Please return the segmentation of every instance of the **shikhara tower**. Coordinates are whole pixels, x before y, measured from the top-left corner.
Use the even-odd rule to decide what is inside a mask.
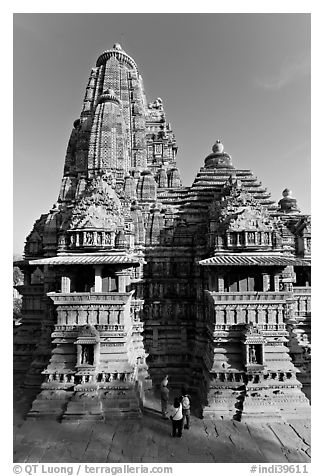
[[[100,55],[88,81],[80,118],[75,120],[68,145],[59,197],[52,209],[37,220],[26,242],[24,260],[18,263],[26,278],[19,291],[23,296],[23,322],[15,331],[15,369],[23,386],[41,387],[29,413],[29,417],[52,416],[61,419],[104,419],[114,415],[138,415],[147,389],[167,374],[174,387],[187,383],[199,402],[204,416],[214,418],[280,418],[305,414],[309,409],[310,361],[310,217],[302,214],[287,188],[276,207],[267,191],[249,170],[236,169],[220,141],[216,142],[191,187],[183,187],[176,163],[177,145],[160,98],[147,104],[142,81],[135,62],[118,44]]]

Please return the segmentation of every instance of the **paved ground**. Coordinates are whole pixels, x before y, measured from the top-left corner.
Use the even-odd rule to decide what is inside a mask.
[[[23,415],[29,404],[30,397],[26,397],[20,392],[14,415],[14,454],[13,459],[15,463],[130,463],[255,463],[263,462],[280,463],[295,463],[310,462],[310,422],[305,420],[296,420],[285,423],[270,423],[256,424],[231,421],[217,421],[203,420],[193,416],[191,430],[185,430],[182,439],[170,437],[171,421],[162,419],[158,411],[158,400],[150,401],[141,419],[133,420],[116,420],[104,423],[94,422],[68,423],[60,423],[53,421],[32,421],[23,419]]]

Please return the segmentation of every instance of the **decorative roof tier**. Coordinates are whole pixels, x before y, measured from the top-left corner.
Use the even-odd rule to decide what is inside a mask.
[[[205,167],[208,168],[228,168],[232,169],[233,168],[231,156],[228,153],[224,152],[224,147],[220,140],[217,140],[215,144],[213,145],[212,149],[212,153],[207,156],[205,160]]]
[[[208,266],[212,265],[213,266],[290,266],[292,265],[299,266],[297,265],[310,266],[310,262],[299,258],[285,256],[282,254],[268,254],[236,253],[227,254],[222,253],[222,254],[198,261],[199,265]]]
[[[34,260],[29,260],[29,265],[52,265],[50,266],[59,265],[86,265],[109,264],[130,264],[134,266],[138,265],[140,261],[138,257],[134,255],[130,254],[120,254],[120,251],[117,255],[116,253],[107,254],[107,252],[104,254],[93,254],[69,254],[47,258],[38,259]]]
[[[103,65],[112,57],[116,58],[120,63],[124,64],[130,68],[130,69],[134,69],[137,73],[137,66],[134,60],[124,51],[119,43],[115,43],[117,44],[114,44],[113,48],[102,53],[97,60],[96,64],[97,68]]]

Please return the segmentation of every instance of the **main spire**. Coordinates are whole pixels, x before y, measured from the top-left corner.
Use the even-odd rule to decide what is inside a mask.
[[[64,169],[64,175],[60,195],[60,201],[73,200],[80,180],[91,179],[101,173],[111,173],[121,184],[128,173],[137,176],[148,168],[157,176],[163,174],[176,167],[175,159],[177,150],[175,138],[170,126],[167,122],[161,98],[157,98],[155,102],[147,104],[142,79],[138,72],[136,63],[122,48],[117,42],[112,48],[102,53],[99,57],[94,68],[92,68],[87,86],[80,117],[74,121],[73,128],[68,145]]]

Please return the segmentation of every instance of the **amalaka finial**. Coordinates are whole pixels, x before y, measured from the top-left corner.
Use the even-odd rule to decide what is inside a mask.
[[[216,143],[213,145],[212,150],[215,153],[221,153],[219,154],[223,153],[224,149],[224,145],[222,144],[220,140],[216,140]]]
[[[206,157],[205,162],[205,167],[210,168],[223,168],[232,169],[234,168],[231,161],[231,157],[228,153],[224,152],[224,146],[218,138],[214,144],[212,148],[212,153],[211,153]]]

